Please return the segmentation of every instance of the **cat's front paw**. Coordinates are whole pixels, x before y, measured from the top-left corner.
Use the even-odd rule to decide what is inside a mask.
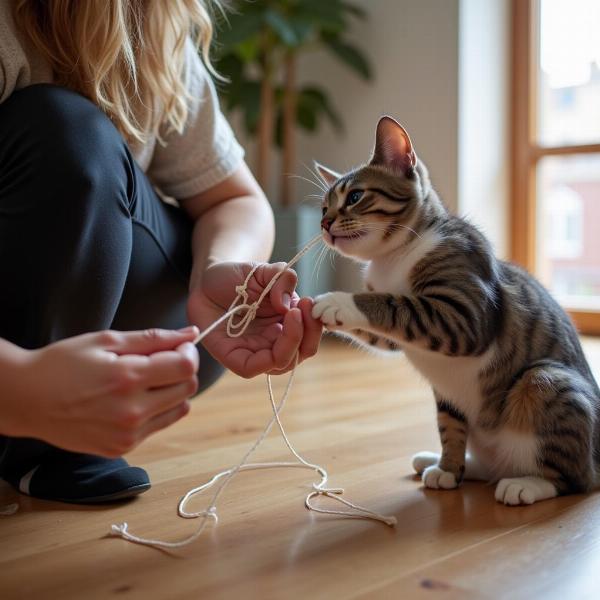
[[[451,472],[445,471],[436,465],[432,465],[424,469],[422,476],[422,481],[425,487],[432,489],[453,489],[457,487],[458,483],[455,475]]]
[[[348,330],[363,327],[368,325],[368,321],[363,313],[357,308],[353,298],[353,294],[344,292],[331,292],[317,296],[312,311],[313,318],[318,319],[329,329],[333,330],[340,329]]]
[[[438,464],[440,459],[440,454],[436,453],[425,451],[417,453],[413,456],[412,461],[412,465],[417,475],[422,475],[426,468]]]

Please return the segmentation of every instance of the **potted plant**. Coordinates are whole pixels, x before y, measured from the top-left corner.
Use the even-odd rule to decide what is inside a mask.
[[[346,38],[352,19],[366,19],[365,12],[359,7],[345,0],[235,0],[228,5],[232,10],[218,27],[215,60],[217,70],[228,80],[219,88],[225,110],[240,113],[246,133],[256,141],[256,163],[253,167],[258,181],[264,188],[274,175],[270,172],[272,153],[276,147],[281,153],[281,168],[278,177],[279,188],[275,209],[278,233],[275,254],[276,259],[285,260],[319,230],[320,211],[312,207],[299,204],[294,194],[292,173],[296,172],[296,136],[299,129],[311,134],[319,130],[324,121],[328,121],[338,133],[342,131],[343,124],[325,89],[314,84],[298,82],[297,69],[299,57],[307,52],[318,50],[328,51],[363,79],[371,79],[371,66],[361,50]],[[315,289],[306,289],[313,277],[309,270],[309,279],[299,273],[304,293],[314,293]],[[310,266],[299,263],[299,272]]]

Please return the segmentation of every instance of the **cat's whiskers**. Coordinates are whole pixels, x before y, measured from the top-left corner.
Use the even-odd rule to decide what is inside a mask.
[[[324,256],[328,250],[328,246],[322,242],[322,245],[318,254],[315,261],[311,275],[312,282],[317,280],[321,264]]]
[[[330,183],[322,176],[318,169],[314,169],[305,163],[302,163],[303,166],[314,179],[316,181],[319,183],[325,194],[329,191],[330,187]]]
[[[309,167],[306,163],[302,163],[305,169],[322,184],[322,188],[325,194],[329,189],[329,185],[327,181],[321,175],[318,170],[314,170]]]
[[[327,189],[323,187],[323,186],[309,178],[296,174],[289,174],[288,177],[302,180],[307,182],[313,185],[319,189],[324,193],[326,193]],[[318,197],[322,198],[322,195]]]
[[[393,223],[389,225],[385,226],[374,223],[365,223],[362,228],[368,230],[385,232],[393,229],[397,231],[401,229],[407,230],[411,232],[420,239],[422,239],[421,235],[413,229],[408,226],[397,223]]]
[[[335,270],[335,264],[334,262],[336,253],[331,249],[330,250],[332,251],[328,252],[330,265],[332,270]]]

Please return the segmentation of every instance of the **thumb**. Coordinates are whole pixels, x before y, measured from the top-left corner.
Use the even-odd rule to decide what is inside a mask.
[[[193,341],[199,332],[196,326],[190,326],[179,330],[170,330],[154,328],[139,331],[125,332],[113,331],[103,332],[98,334],[101,338],[99,342],[105,349],[113,352],[118,355],[131,354],[149,355],[158,352],[175,349],[182,344]]]
[[[297,283],[297,275],[295,271],[291,269],[286,269],[278,279],[269,293],[269,298],[273,307],[278,313],[283,314],[287,313],[292,306],[292,300],[298,296],[294,293]]]

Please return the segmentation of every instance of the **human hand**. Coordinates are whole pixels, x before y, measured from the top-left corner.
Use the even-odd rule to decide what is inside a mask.
[[[277,281],[258,309],[256,317],[249,325],[244,334],[238,337],[228,337],[225,322],[203,339],[202,343],[215,359],[240,376],[249,378],[262,373],[280,374],[292,369],[297,354],[299,362],[316,353],[322,333],[322,324],[311,316],[312,300],[308,298],[299,298],[295,291],[297,277],[294,271],[287,269]],[[204,330],[227,311],[236,295],[235,287],[243,284],[248,274],[255,265],[251,263],[221,262],[208,267],[204,274],[201,287],[191,293],[188,303],[188,314],[190,321]],[[266,286],[277,273],[285,268],[285,263],[265,264],[260,265],[249,282],[247,290],[249,303],[256,301]]]
[[[132,449],[150,434],[170,425],[190,412],[188,400],[197,390],[198,353],[192,341],[197,334],[195,326],[180,331],[154,330],[131,332],[108,331],[81,335],[54,343],[40,349],[26,352],[15,373],[15,382],[7,404],[3,406],[3,416],[10,435],[37,438],[68,450],[112,457],[119,456]]]

